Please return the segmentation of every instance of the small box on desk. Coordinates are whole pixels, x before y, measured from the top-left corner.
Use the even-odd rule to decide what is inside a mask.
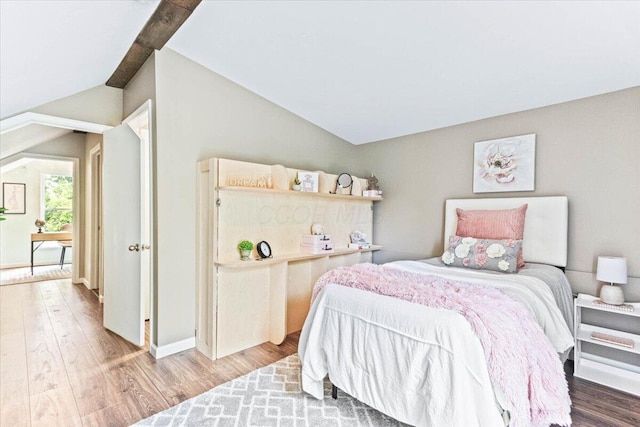
[[[331,242],[325,242],[316,244],[305,243],[301,243],[300,246],[301,252],[311,254],[316,254],[331,253],[335,252],[335,244]]]
[[[317,235],[302,235],[302,244],[311,244],[330,243],[331,241],[331,235],[329,234],[321,234]]]

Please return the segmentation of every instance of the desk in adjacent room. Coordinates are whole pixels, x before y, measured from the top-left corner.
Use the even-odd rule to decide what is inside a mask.
[[[72,232],[43,232],[41,233],[31,233],[31,273],[33,276],[34,262],[34,253],[44,242],[49,241],[68,241],[72,240]],[[34,245],[36,242],[38,243],[34,248]]]

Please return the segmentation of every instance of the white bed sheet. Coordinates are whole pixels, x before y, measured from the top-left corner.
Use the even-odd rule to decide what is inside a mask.
[[[574,345],[573,336],[558,306],[551,290],[545,282],[535,277],[512,274],[488,274],[480,270],[452,267],[439,267],[422,262],[410,261],[396,261],[384,266],[414,273],[435,275],[449,279],[456,280],[493,287],[498,289],[512,298],[522,303],[530,312],[541,327],[557,353],[563,353]]]
[[[336,386],[365,403],[403,422],[417,426],[440,425],[491,426],[505,425],[508,416],[501,408],[506,406],[502,397],[495,393],[489,378],[482,346],[464,317],[453,311],[431,308],[397,299],[338,285],[328,285],[316,298],[301,333],[299,352],[302,364],[302,385],[304,391],[319,399],[323,398],[322,383],[327,374]],[[488,275],[463,269],[447,269],[444,274],[469,282],[490,284],[524,302],[545,331],[556,351],[561,352],[573,345],[573,338],[548,288],[540,279],[511,275]],[[420,273],[443,275],[443,269],[420,262],[400,261],[385,266]]]

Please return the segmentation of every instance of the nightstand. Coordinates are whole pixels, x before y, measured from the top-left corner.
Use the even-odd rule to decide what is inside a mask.
[[[574,355],[574,376],[588,380],[623,391],[640,396],[640,351],[640,303],[627,303],[634,311],[626,311],[604,305],[595,305],[594,301],[600,299],[586,294],[579,294],[575,302],[575,335],[576,339]],[[604,327],[582,321],[583,317],[587,317],[590,310],[596,310],[598,317],[613,321],[608,323],[624,324],[626,329],[632,330],[634,333],[619,330],[614,327]],[[627,352],[632,354],[628,358],[636,362],[626,363],[602,355],[603,351],[594,351],[606,347],[609,354],[613,352]],[[631,348],[620,344],[594,339],[593,333],[630,340]]]

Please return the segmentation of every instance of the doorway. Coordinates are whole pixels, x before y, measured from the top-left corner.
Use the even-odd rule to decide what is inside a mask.
[[[19,153],[1,160],[3,191],[17,187],[21,192],[20,211],[5,216],[0,237],[0,268],[0,284],[4,285],[25,283],[71,277],[74,283],[80,282],[79,267],[80,254],[78,250],[73,250],[75,243],[79,242],[80,215],[79,206],[79,158],[31,153]],[[40,226],[35,225],[36,220],[43,221]]]

